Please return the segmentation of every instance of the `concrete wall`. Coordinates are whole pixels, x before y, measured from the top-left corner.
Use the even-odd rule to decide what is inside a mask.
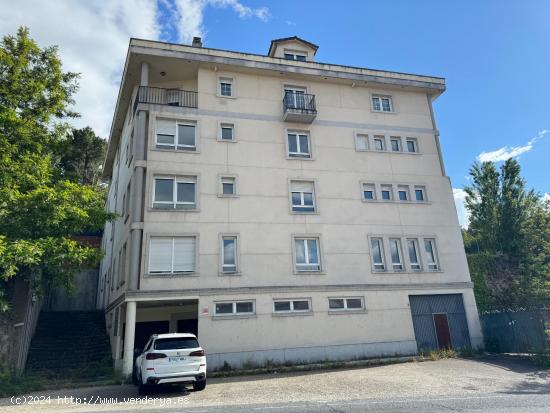
[[[90,269],[79,273],[75,275],[74,285],[75,289],[71,294],[63,287],[58,287],[52,290],[49,297],[47,307],[47,311],[91,311],[96,310],[97,290],[99,279],[99,273],[98,269]]]
[[[42,301],[33,295],[30,284],[26,281],[17,277],[9,282],[8,295],[11,307],[9,311],[5,313],[0,313],[0,367],[4,366],[15,371],[18,375],[24,370],[30,345],[36,326],[42,305]]]

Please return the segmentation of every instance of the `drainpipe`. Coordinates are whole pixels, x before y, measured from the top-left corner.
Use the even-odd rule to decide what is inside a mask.
[[[442,154],[439,136],[440,138],[439,132],[436,125],[434,112],[433,109],[432,100],[429,94],[426,95],[430,112],[431,121],[434,132],[435,141],[438,153],[440,166],[441,170],[443,176],[446,176],[446,172],[444,166]]]

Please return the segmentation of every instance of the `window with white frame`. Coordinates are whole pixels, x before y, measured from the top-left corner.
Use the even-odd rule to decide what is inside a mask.
[[[298,52],[285,51],[284,54],[284,58],[287,60],[304,61],[305,63],[306,59],[306,55],[305,54],[297,53]]]
[[[390,252],[392,267],[394,271],[401,271],[404,269],[402,259],[401,246],[401,242],[399,238],[390,238],[389,240],[390,248]]]
[[[231,235],[224,235],[221,239],[221,247],[222,273],[227,274],[236,273],[238,272],[237,259],[237,244],[238,240],[237,236]]]
[[[160,237],[151,237],[149,243],[149,273],[154,274],[182,274],[195,272],[196,268],[196,236]]]
[[[196,124],[193,122],[178,121],[169,119],[157,119],[156,132],[156,148],[161,149],[167,149],[185,151],[197,151],[196,138]]]
[[[391,184],[384,184],[380,186],[381,192],[381,199],[385,201],[392,201],[393,199],[393,188]]]
[[[273,313],[303,313],[311,311],[311,304],[310,299],[278,299],[273,301]]]
[[[235,139],[235,131],[234,124],[230,123],[221,123],[220,126],[220,139],[223,141],[234,141]]]
[[[124,243],[120,253],[120,261],[119,259],[120,271],[119,269],[120,274],[119,285],[123,285],[125,283],[126,277],[126,265],[127,247],[127,243]]]
[[[284,102],[286,107],[290,109],[308,109],[309,106],[306,104],[310,102],[306,98],[306,94],[307,90],[305,87],[291,86],[284,86]]]
[[[363,183],[362,186],[363,200],[368,201],[372,201],[376,200],[376,195],[375,184],[369,183]]]
[[[397,190],[398,188],[398,197],[399,201],[409,201],[410,197],[409,192],[409,187],[406,185],[398,185]]]
[[[308,133],[302,132],[288,132],[287,136],[288,142],[288,156],[291,158],[311,158],[310,143],[310,138]]]
[[[386,112],[388,113],[393,111],[393,107],[391,97],[387,96],[381,96],[373,95],[372,98],[372,110],[378,112]]]
[[[255,302],[251,300],[249,301],[239,301],[219,302],[215,303],[215,309],[214,314],[217,316],[243,315],[253,315],[255,312]]]
[[[236,182],[236,178],[234,177],[221,177],[220,180],[220,184],[221,186],[220,191],[220,195],[223,196],[230,197],[235,196],[237,195]]]
[[[385,151],[385,137],[380,135],[376,135],[373,139],[374,145],[374,149],[378,151]]]
[[[416,186],[414,187],[415,195],[415,200],[418,202],[426,202],[426,190],[424,186]]]
[[[348,297],[344,298],[328,298],[329,304],[329,311],[355,311],[364,309],[364,301],[362,297]]]
[[[435,239],[424,239],[424,243],[426,256],[426,265],[429,270],[438,270],[439,268],[436,247],[435,243]]]
[[[366,151],[369,149],[368,136],[367,134],[358,134],[355,136],[355,140],[356,150],[359,151]]]
[[[294,239],[295,261],[295,269],[299,272],[319,272],[321,269],[320,259],[319,242],[319,238],[307,238],[297,237]]]
[[[371,238],[371,254],[373,265],[375,270],[380,271],[385,270],[385,263],[383,246],[383,242],[382,238]]]
[[[407,150],[407,152],[414,153],[418,152],[418,150],[417,139],[408,137],[406,140]]]
[[[234,95],[234,82],[233,78],[227,77],[220,77],[219,80],[219,95],[223,97],[233,97]]]
[[[292,211],[302,213],[310,213],[316,211],[315,201],[314,186],[314,182],[310,181],[291,181],[290,184],[291,189],[291,193]]]
[[[153,208],[160,209],[196,209],[196,194],[197,178],[193,176],[176,176],[166,177],[155,177],[154,183]]]
[[[396,136],[391,136],[390,139],[391,146],[391,150],[394,152],[400,152],[402,151],[401,142],[401,138]]]
[[[409,262],[411,269],[416,271],[421,270],[421,263],[419,254],[418,241],[417,239],[407,239],[407,248],[408,250]]]

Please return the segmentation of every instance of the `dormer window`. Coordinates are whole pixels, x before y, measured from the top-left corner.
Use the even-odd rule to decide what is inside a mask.
[[[290,52],[286,52],[285,50],[284,57],[287,60],[303,61],[305,63],[307,55],[298,53]]]

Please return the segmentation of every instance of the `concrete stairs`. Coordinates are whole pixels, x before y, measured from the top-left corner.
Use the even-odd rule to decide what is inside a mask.
[[[97,370],[99,375],[111,369],[112,363],[109,339],[106,333],[104,313],[100,311],[76,311],[72,312],[41,312],[35,334],[32,340],[25,370],[47,370],[53,372],[60,372],[68,370],[80,371],[84,372],[90,368],[89,374],[93,374],[92,370]]]

